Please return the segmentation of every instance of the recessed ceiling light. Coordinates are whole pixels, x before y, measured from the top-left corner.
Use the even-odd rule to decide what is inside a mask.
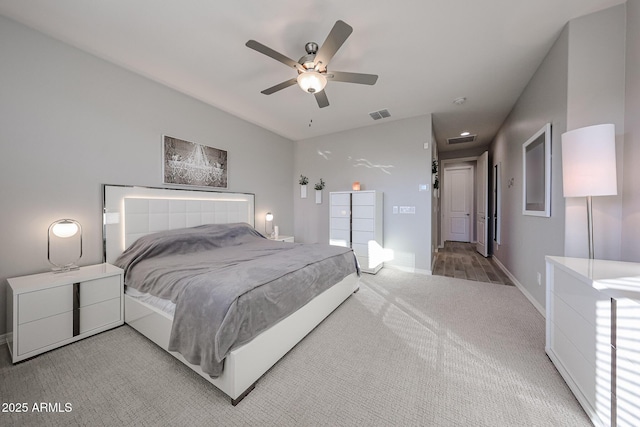
[[[470,135],[470,132],[466,131],[463,132],[459,135],[462,136],[466,136]]]
[[[466,97],[460,97],[453,100],[453,103],[457,105],[461,105],[466,101]]]

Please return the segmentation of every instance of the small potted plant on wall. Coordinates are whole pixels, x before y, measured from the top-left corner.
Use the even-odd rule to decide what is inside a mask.
[[[301,174],[300,176],[299,183],[301,187],[300,188],[300,192],[301,198],[307,198],[307,190],[308,178],[305,176]]]
[[[325,183],[321,177],[320,180],[314,187],[316,191],[316,204],[321,204],[322,202],[322,190],[325,186]]]

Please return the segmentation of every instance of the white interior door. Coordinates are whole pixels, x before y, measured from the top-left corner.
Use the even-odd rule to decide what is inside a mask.
[[[445,202],[445,228],[444,239],[452,241],[470,242],[470,233],[472,202],[472,192],[471,167],[463,167],[461,168],[455,168],[445,169],[444,174]]]
[[[477,204],[476,227],[476,248],[479,253],[485,257],[488,257],[488,223],[487,219],[488,205],[488,152],[486,151],[478,158],[476,172],[476,198]]]

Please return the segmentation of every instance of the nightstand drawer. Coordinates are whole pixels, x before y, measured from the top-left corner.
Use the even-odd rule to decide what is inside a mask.
[[[22,324],[18,326],[18,354],[19,356],[59,342],[73,337],[73,313],[70,311],[64,313],[27,323]]]
[[[72,285],[65,285],[37,291],[24,293],[18,296],[18,324],[30,322],[73,310],[73,290]]]
[[[119,297],[121,292],[120,275],[119,275],[81,282],[80,288],[80,307],[83,307]]]
[[[121,302],[120,298],[115,298],[110,300],[105,301],[88,306],[80,308],[80,317],[79,322],[80,328],[79,332],[81,334],[106,325],[120,321]]]

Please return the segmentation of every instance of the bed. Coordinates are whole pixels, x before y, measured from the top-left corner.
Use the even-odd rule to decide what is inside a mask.
[[[308,251],[311,246],[270,241],[254,231],[254,194],[104,185],[103,190],[104,200],[103,227],[105,262],[118,263],[125,267],[125,285],[130,280],[125,297],[125,322],[167,351],[230,397],[234,406],[251,391],[260,377],[357,289],[359,275],[355,258],[353,272],[347,272],[318,288],[316,296],[302,296],[294,298],[299,306],[290,313],[278,313],[271,316],[277,323],[257,327],[252,336],[237,331],[244,328],[235,327],[232,333],[216,333],[212,344],[193,338],[212,335],[206,328],[210,324],[190,316],[185,324],[185,313],[205,313],[209,312],[184,309],[188,300],[196,301],[206,299],[181,293],[177,301],[142,285],[147,259],[137,262],[139,253],[149,254],[148,248],[140,248],[140,244],[152,244],[156,252],[158,238],[164,241],[165,236],[190,235],[189,239],[199,239],[195,245],[206,246],[210,235],[233,235],[229,247],[219,248],[218,239],[211,251],[233,258],[233,263],[244,257],[240,249],[251,248],[248,252],[259,252],[266,261],[251,261],[251,270],[270,270],[272,275],[267,284],[255,284],[258,289],[265,290],[278,276],[289,281],[287,286],[305,284],[310,281],[298,272],[275,272],[280,263],[288,264],[313,265],[304,258],[310,254],[291,256],[294,250]],[[231,289],[240,288],[253,279],[245,276],[234,286],[217,270],[210,276]],[[197,355],[205,355],[203,348],[211,348],[212,360],[223,359],[223,366],[205,362]],[[317,271],[328,271],[324,264],[333,254],[325,254],[315,267],[315,276],[325,276]],[[176,339],[174,328],[189,339]],[[251,315],[252,309],[247,301],[244,312]],[[228,278],[243,276],[237,272],[229,274]],[[239,299],[230,299],[235,305],[242,306]],[[254,313],[262,313],[265,309],[254,309]],[[335,257],[349,257],[353,254],[342,254]],[[180,259],[185,254],[172,254]],[[190,351],[196,343],[197,351]],[[185,330],[195,337],[185,335]],[[231,335],[235,340],[225,339]],[[128,270],[131,263],[136,266]],[[131,273],[137,268],[138,274]]]

